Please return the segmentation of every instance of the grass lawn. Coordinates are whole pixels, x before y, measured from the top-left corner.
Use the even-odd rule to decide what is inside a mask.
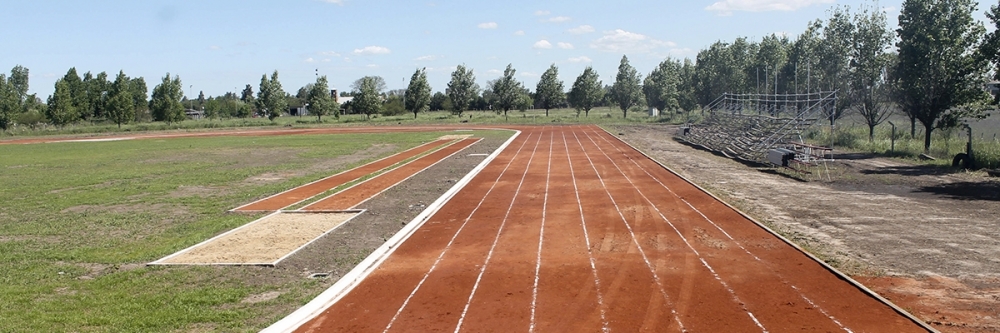
[[[257,278],[271,274],[266,267],[147,267],[143,265],[262,216],[225,213],[228,209],[421,144],[448,132],[317,135],[299,136],[152,139],[100,142],[73,142],[0,146],[0,311],[0,332],[119,331],[258,331],[323,291],[318,282],[291,274],[291,278]],[[246,298],[276,290],[283,291],[277,298],[256,302]],[[480,135],[497,135],[501,132],[476,132]]]

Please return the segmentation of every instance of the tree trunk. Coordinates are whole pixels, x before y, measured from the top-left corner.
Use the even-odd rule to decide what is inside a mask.
[[[924,139],[924,152],[925,154],[929,154],[929,150],[931,143],[931,135],[933,128],[932,124],[924,124],[925,128]]]
[[[549,109],[545,109],[545,113],[546,117],[549,117]]]
[[[914,139],[915,137],[915,128],[916,120],[914,117],[910,117],[911,127],[911,139]]]
[[[869,143],[872,143],[874,140],[874,125],[869,124],[868,126],[869,128]]]
[[[417,119],[418,115],[418,112],[414,112],[414,119]]]

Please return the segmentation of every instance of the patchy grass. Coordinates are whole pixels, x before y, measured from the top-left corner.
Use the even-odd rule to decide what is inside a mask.
[[[255,267],[148,267],[144,264],[246,223],[261,215],[227,214],[228,209],[415,146],[447,133],[432,133],[389,133],[292,136],[153,139],[101,142],[73,142],[20,145],[0,145],[0,203],[0,276],[0,330],[5,332],[100,331],[256,331],[322,292],[319,281],[298,277],[296,271],[275,279],[276,271]],[[280,295],[261,302],[246,302],[247,297],[278,291]]]
[[[849,150],[869,152],[882,155],[902,158],[916,161],[918,156],[924,152],[923,134],[918,131],[916,138],[910,138],[908,128],[897,128],[895,138],[895,144],[893,148],[891,127],[887,126],[876,127],[873,141],[869,141],[867,126],[856,124],[841,124],[831,135],[830,126],[815,126],[802,135],[806,140],[817,144],[829,146],[832,144],[835,148],[845,148]],[[956,154],[965,152],[968,137],[965,130],[957,129],[937,130],[932,133],[932,139],[929,154],[937,158],[936,162],[925,162],[950,167],[953,158]],[[1000,168],[1000,142],[981,134],[977,137],[974,132],[973,139],[973,151],[975,155],[977,166],[985,168]],[[990,128],[980,127],[982,131]]]

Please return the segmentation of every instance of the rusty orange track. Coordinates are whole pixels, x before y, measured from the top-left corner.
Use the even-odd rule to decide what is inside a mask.
[[[479,141],[481,139],[463,139],[453,144],[421,157],[407,164],[377,176],[362,183],[334,194],[304,207],[299,210],[306,211],[333,211],[350,209],[408,178]]]
[[[364,165],[320,180],[315,182],[303,185],[267,198],[233,209],[233,211],[275,211],[292,205],[370,174],[384,169],[411,158],[449,143],[454,140],[437,140]]]
[[[602,331],[705,332],[783,332],[788,331],[923,332],[927,329],[857,287],[720,202],[594,126],[527,128],[511,145],[408,238],[380,266],[324,312],[299,328],[299,332],[411,332],[437,331],[502,332],[522,331],[598,332]]]

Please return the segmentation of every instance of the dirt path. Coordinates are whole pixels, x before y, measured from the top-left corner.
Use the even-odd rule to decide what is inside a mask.
[[[877,158],[862,154],[838,154],[838,161],[829,164],[830,178],[812,176],[813,182],[804,182],[778,174],[763,172],[739,163],[672,141],[674,128],[662,126],[617,127],[614,131],[655,158],[793,239],[829,262],[858,277],[867,285],[943,331],[966,332],[1000,332],[1000,234],[1000,205],[997,198],[1000,182],[987,180],[978,174],[953,173],[945,169],[913,165],[897,160]]]
[[[354,332],[463,330],[472,331],[531,331],[555,327],[571,331],[743,331],[838,330],[906,332],[924,330],[735,212],[595,127],[528,128],[492,163],[408,239],[366,279],[316,319],[300,328],[304,331],[350,331]]]

